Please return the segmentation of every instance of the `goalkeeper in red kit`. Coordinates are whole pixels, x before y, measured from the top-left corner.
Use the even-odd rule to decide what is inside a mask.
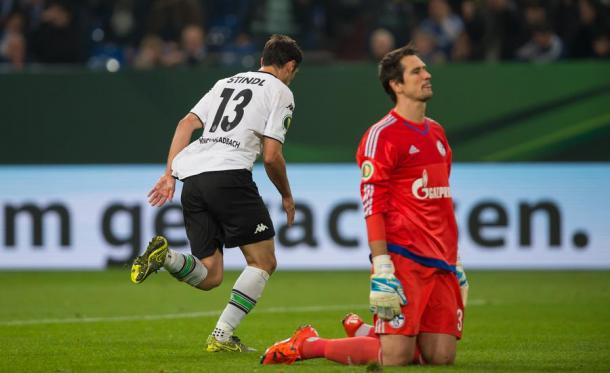
[[[433,95],[430,73],[411,44],[388,53],[379,63],[379,77],[384,89],[395,104],[393,109],[365,132],[357,151],[357,161],[362,173],[360,188],[373,266],[371,278],[370,304],[375,325],[367,327],[357,315],[348,315],[343,323],[349,338],[330,340],[320,338],[314,328],[308,325],[298,329],[290,339],[275,344],[267,349],[261,360],[262,364],[287,363],[312,358],[322,357],[345,364],[363,364],[375,362],[385,365],[407,365],[415,362],[439,365],[452,364],[455,360],[457,340],[461,338],[463,325],[465,296],[460,293],[468,288],[465,276],[457,262],[457,229],[449,183],[452,153],[441,125],[426,116],[426,103]]]

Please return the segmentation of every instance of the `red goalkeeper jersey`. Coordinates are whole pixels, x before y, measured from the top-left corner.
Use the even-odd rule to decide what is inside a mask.
[[[392,110],[389,114],[368,129],[361,140],[357,153],[357,162],[362,171],[361,194],[365,217],[380,213],[384,214],[388,251],[402,255],[424,265],[443,269],[454,272],[457,254],[457,228],[449,184],[452,154],[443,129],[438,123],[427,117],[421,124],[408,121]]]

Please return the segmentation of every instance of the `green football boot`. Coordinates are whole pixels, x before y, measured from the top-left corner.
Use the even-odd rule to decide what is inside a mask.
[[[150,274],[159,270],[163,266],[168,250],[168,241],[162,236],[155,236],[150,242],[146,250],[142,255],[137,257],[134,261],[131,268],[131,282],[138,284],[144,281]]]
[[[234,352],[254,352],[257,350],[247,346],[241,342],[237,336],[233,336],[227,341],[223,342],[217,340],[214,336],[210,335],[207,339],[206,346],[206,352],[219,352],[223,351]]]

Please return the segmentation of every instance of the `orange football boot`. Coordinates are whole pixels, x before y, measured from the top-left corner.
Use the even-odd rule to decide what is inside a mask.
[[[291,364],[301,359],[301,346],[306,339],[313,337],[319,337],[318,332],[310,325],[306,325],[298,328],[290,338],[277,342],[268,348],[261,357],[260,364]]]
[[[347,336],[350,337],[354,337],[356,332],[359,328],[364,322],[360,316],[354,313],[349,313],[342,319],[342,325],[344,329]]]

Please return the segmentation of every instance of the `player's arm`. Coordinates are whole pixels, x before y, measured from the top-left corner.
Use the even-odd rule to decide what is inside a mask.
[[[385,231],[385,219],[383,213],[377,213],[373,215],[369,215],[366,219],[367,234],[368,238],[371,255],[373,258],[380,255],[388,255],[386,238]]]
[[[178,124],[175,131],[170,147],[165,171],[148,195],[150,205],[155,206],[162,206],[165,202],[170,201],[173,197],[175,189],[175,180],[173,176],[171,167],[174,157],[189,144],[191,138],[194,131],[203,127],[203,124],[197,115],[189,112]]]
[[[292,120],[292,113],[294,109],[294,101],[292,93],[287,87],[283,87],[274,92],[274,94],[268,97],[270,106],[272,108],[263,133],[263,162],[268,176],[282,196],[282,204],[287,216],[287,222],[289,226],[293,224],[295,212],[295,206],[286,172],[286,163],[283,154],[283,145],[285,137]]]
[[[286,171],[286,165],[282,150],[283,146],[281,142],[273,138],[268,137],[264,137],[263,144],[263,161],[266,172],[269,178],[273,183],[282,197],[282,204],[287,216],[287,223],[290,227],[294,221],[295,209],[295,204],[292,195]]]

